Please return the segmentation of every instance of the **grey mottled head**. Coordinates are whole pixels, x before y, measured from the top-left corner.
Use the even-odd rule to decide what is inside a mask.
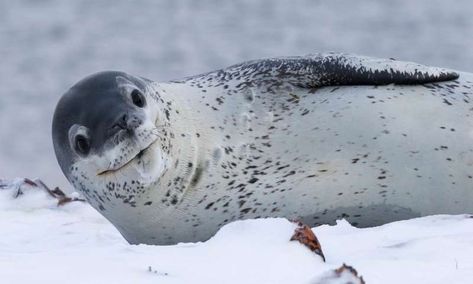
[[[159,105],[159,96],[150,80],[132,76],[123,72],[107,71],[94,74],[78,82],[64,94],[58,103],[53,117],[52,133],[54,148],[60,167],[70,182],[78,189],[85,192],[90,202],[93,197],[87,195],[87,190],[107,186],[111,180],[123,186],[124,182],[134,180],[147,181],[151,182],[157,178],[162,170],[166,154],[161,151],[162,137],[158,128],[162,115]]]

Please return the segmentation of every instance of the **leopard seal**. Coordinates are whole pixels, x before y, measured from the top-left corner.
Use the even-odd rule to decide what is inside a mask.
[[[52,128],[53,143],[59,165],[70,183],[104,216],[116,227],[128,242],[160,245],[208,240],[222,225],[238,219],[270,217],[283,217],[301,220],[312,226],[345,218],[357,226],[371,226],[397,220],[432,214],[473,212],[473,75],[413,63],[343,54],[329,53],[304,56],[254,60],[204,74],[167,82],[159,82],[117,71],[105,71],[91,75],[75,84],[61,97],[54,114]]]

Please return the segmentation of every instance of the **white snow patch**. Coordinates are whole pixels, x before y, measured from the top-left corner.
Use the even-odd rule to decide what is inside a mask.
[[[324,225],[314,229],[328,262],[323,263],[321,258],[299,243],[289,241],[296,226],[285,219],[266,219],[238,221],[225,226],[209,241],[201,243],[184,243],[172,246],[129,245],[112,225],[88,205],[81,202],[74,202],[58,207],[57,200],[34,188],[23,188],[24,194],[14,199],[16,188],[12,186],[0,190],[0,226],[2,230],[0,241],[0,283],[106,283],[343,283],[351,277],[344,273],[340,279],[333,279],[333,270],[345,263],[354,267],[367,283],[469,283],[473,276],[473,219],[466,215],[449,216],[441,215],[391,223],[380,227],[359,229],[342,220],[333,226]]]

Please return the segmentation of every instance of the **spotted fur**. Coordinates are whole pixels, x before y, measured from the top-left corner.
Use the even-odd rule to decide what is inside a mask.
[[[146,93],[151,109],[143,119],[143,124],[153,121],[159,132],[144,128],[142,133],[157,133],[157,142],[129,166],[108,177],[98,177],[90,172],[91,165],[81,158],[74,160],[65,172],[75,187],[85,194],[90,203],[109,219],[131,243],[166,244],[207,239],[225,224],[238,219],[269,217],[282,217],[300,219],[312,226],[344,218],[359,226],[372,226],[396,220],[437,213],[461,213],[473,211],[473,192],[471,188],[473,157],[473,126],[471,101],[473,82],[473,75],[456,73],[442,69],[422,66],[418,64],[335,54],[252,61],[201,75],[164,83],[156,83],[145,79]],[[140,163],[155,164],[140,172]]]

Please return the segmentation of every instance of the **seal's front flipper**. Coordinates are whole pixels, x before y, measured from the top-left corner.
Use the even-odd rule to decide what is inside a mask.
[[[324,56],[319,55],[309,59],[309,65],[317,65],[310,68],[320,74],[320,78],[315,87],[335,85],[371,85],[400,84],[420,84],[443,81],[453,80],[459,77],[458,73],[442,68],[425,66],[417,63],[409,62],[397,61],[393,59],[382,59],[360,56],[341,54],[332,54]]]
[[[233,81],[239,86],[266,86],[270,88],[286,83],[305,88],[316,88],[325,86],[344,85],[373,85],[398,84],[422,84],[457,79],[459,74],[449,70],[441,68],[425,66],[417,63],[397,61],[393,59],[383,59],[345,54],[328,53],[302,56],[265,59],[246,62],[198,76],[187,78],[187,80],[200,80],[215,81],[222,83]]]

